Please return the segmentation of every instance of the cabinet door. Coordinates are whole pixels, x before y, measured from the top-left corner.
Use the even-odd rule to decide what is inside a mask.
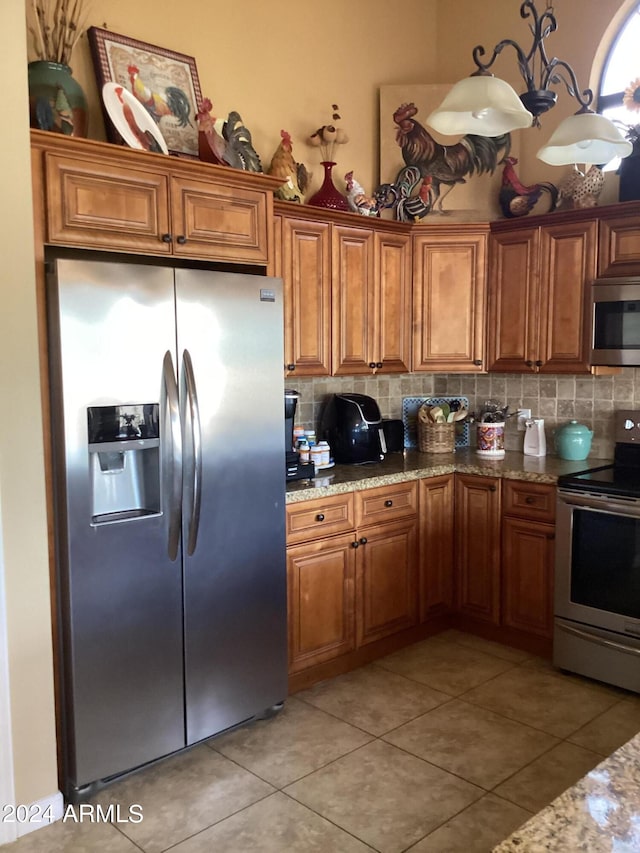
[[[503,519],[502,558],[502,596],[504,625],[548,638],[553,635],[553,579],[554,557],[554,525],[508,517]]]
[[[289,671],[294,673],[349,652],[355,647],[354,614],[354,584],[356,551],[353,534],[347,534],[287,548]]]
[[[490,240],[489,261],[488,363],[488,370],[502,372],[535,372],[538,346],[539,229],[534,228],[516,230],[492,235]]]
[[[637,205],[625,215],[604,216],[599,224],[598,277],[612,276],[637,275],[640,270],[640,224],[637,212]]]
[[[596,273],[597,221],[592,221],[545,226],[541,228],[541,264],[539,348],[536,358],[540,372],[553,373],[588,373],[591,328],[590,311],[590,286]]]
[[[374,276],[374,232],[370,229],[334,225],[332,240],[332,307],[333,375],[371,373],[373,360],[373,347],[371,339],[375,321]]]
[[[427,370],[456,371],[470,373],[484,372],[486,271],[486,233],[442,236],[430,234],[414,238],[414,306],[413,367],[414,371]]]
[[[408,235],[397,235],[375,232],[375,290],[373,348],[371,356],[376,365],[381,364],[377,370],[382,373],[402,373],[410,371],[411,331],[411,288],[410,239]]]
[[[282,221],[282,244],[281,273],[284,284],[285,334],[285,359],[288,375],[313,376],[328,376],[331,372],[331,271],[330,227],[328,223],[307,221],[283,216]]]
[[[165,174],[103,163],[96,163],[93,159],[67,156],[48,152],[45,156],[47,195],[47,243],[157,254],[169,254],[172,249],[169,222],[168,180]]]
[[[499,478],[457,474],[455,478],[455,521],[456,605],[460,612],[471,617],[499,625],[500,613],[500,499]]]
[[[408,521],[377,525],[359,530],[356,566],[356,593],[357,609],[356,630],[358,647],[417,624],[417,520]]]
[[[419,580],[420,620],[424,621],[431,616],[450,611],[453,601],[454,533],[454,517],[453,513],[454,483],[453,474],[420,480],[420,575]]]
[[[272,209],[268,209],[266,192],[208,181],[172,176],[171,181],[171,202],[174,254],[253,264],[267,264],[269,257],[269,237],[268,228],[272,226]]]

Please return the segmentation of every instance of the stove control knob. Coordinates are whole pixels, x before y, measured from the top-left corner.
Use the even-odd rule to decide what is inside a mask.
[[[633,429],[635,425],[634,423],[631,419],[627,418],[624,423],[624,428],[625,430],[629,430]]]

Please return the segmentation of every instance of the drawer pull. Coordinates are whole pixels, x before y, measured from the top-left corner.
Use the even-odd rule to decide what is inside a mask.
[[[393,505],[393,501],[390,499],[386,500],[385,499],[384,506],[387,507],[392,507]]]
[[[530,495],[525,498],[525,503],[529,505],[531,505],[535,503],[535,498],[532,496]]]
[[[321,522],[325,520],[325,515],[322,513],[318,513],[315,520],[318,522]]]

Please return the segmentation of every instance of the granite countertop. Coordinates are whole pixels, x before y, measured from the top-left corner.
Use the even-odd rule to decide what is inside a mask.
[[[601,763],[575,785],[567,790],[494,849],[493,853],[544,853],[551,851],[578,853],[635,853],[640,850],[640,733]]]
[[[457,472],[523,480],[554,485],[560,475],[608,464],[611,460],[601,459],[588,459],[580,462],[563,460],[553,456],[537,457],[525,456],[521,452],[507,451],[503,459],[492,459],[479,456],[472,448],[461,448],[450,454],[432,454],[411,450],[390,454],[382,462],[362,465],[337,465],[333,468],[318,472],[318,476],[312,480],[293,481],[287,484],[286,502],[291,503],[407,481]]]

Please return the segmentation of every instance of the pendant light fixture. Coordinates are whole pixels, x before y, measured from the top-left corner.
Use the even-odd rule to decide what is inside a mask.
[[[631,153],[632,147],[612,122],[590,109],[594,94],[590,89],[580,90],[575,73],[567,62],[555,57],[548,59],[544,43],[546,38],[558,28],[552,4],[548,0],[544,12],[538,13],[534,0],[525,0],[519,8],[522,19],[531,18],[530,29],[533,36],[532,46],[527,53],[513,39],[504,39],[496,45],[488,62],[482,62],[486,50],[478,44],[472,54],[477,70],[469,77],[455,84],[439,107],[426,118],[426,123],[439,132],[448,135],[469,133],[482,136],[494,137],[510,131],[540,125],[539,117],[555,105],[558,95],[549,87],[563,84],[568,94],[576,100],[580,108],[576,114],[562,121],[547,144],[540,149],[537,156],[545,162],[556,165],[584,162],[603,164],[616,157],[625,157]],[[527,90],[518,95],[508,83],[494,76],[489,70],[505,47],[513,48]]]

